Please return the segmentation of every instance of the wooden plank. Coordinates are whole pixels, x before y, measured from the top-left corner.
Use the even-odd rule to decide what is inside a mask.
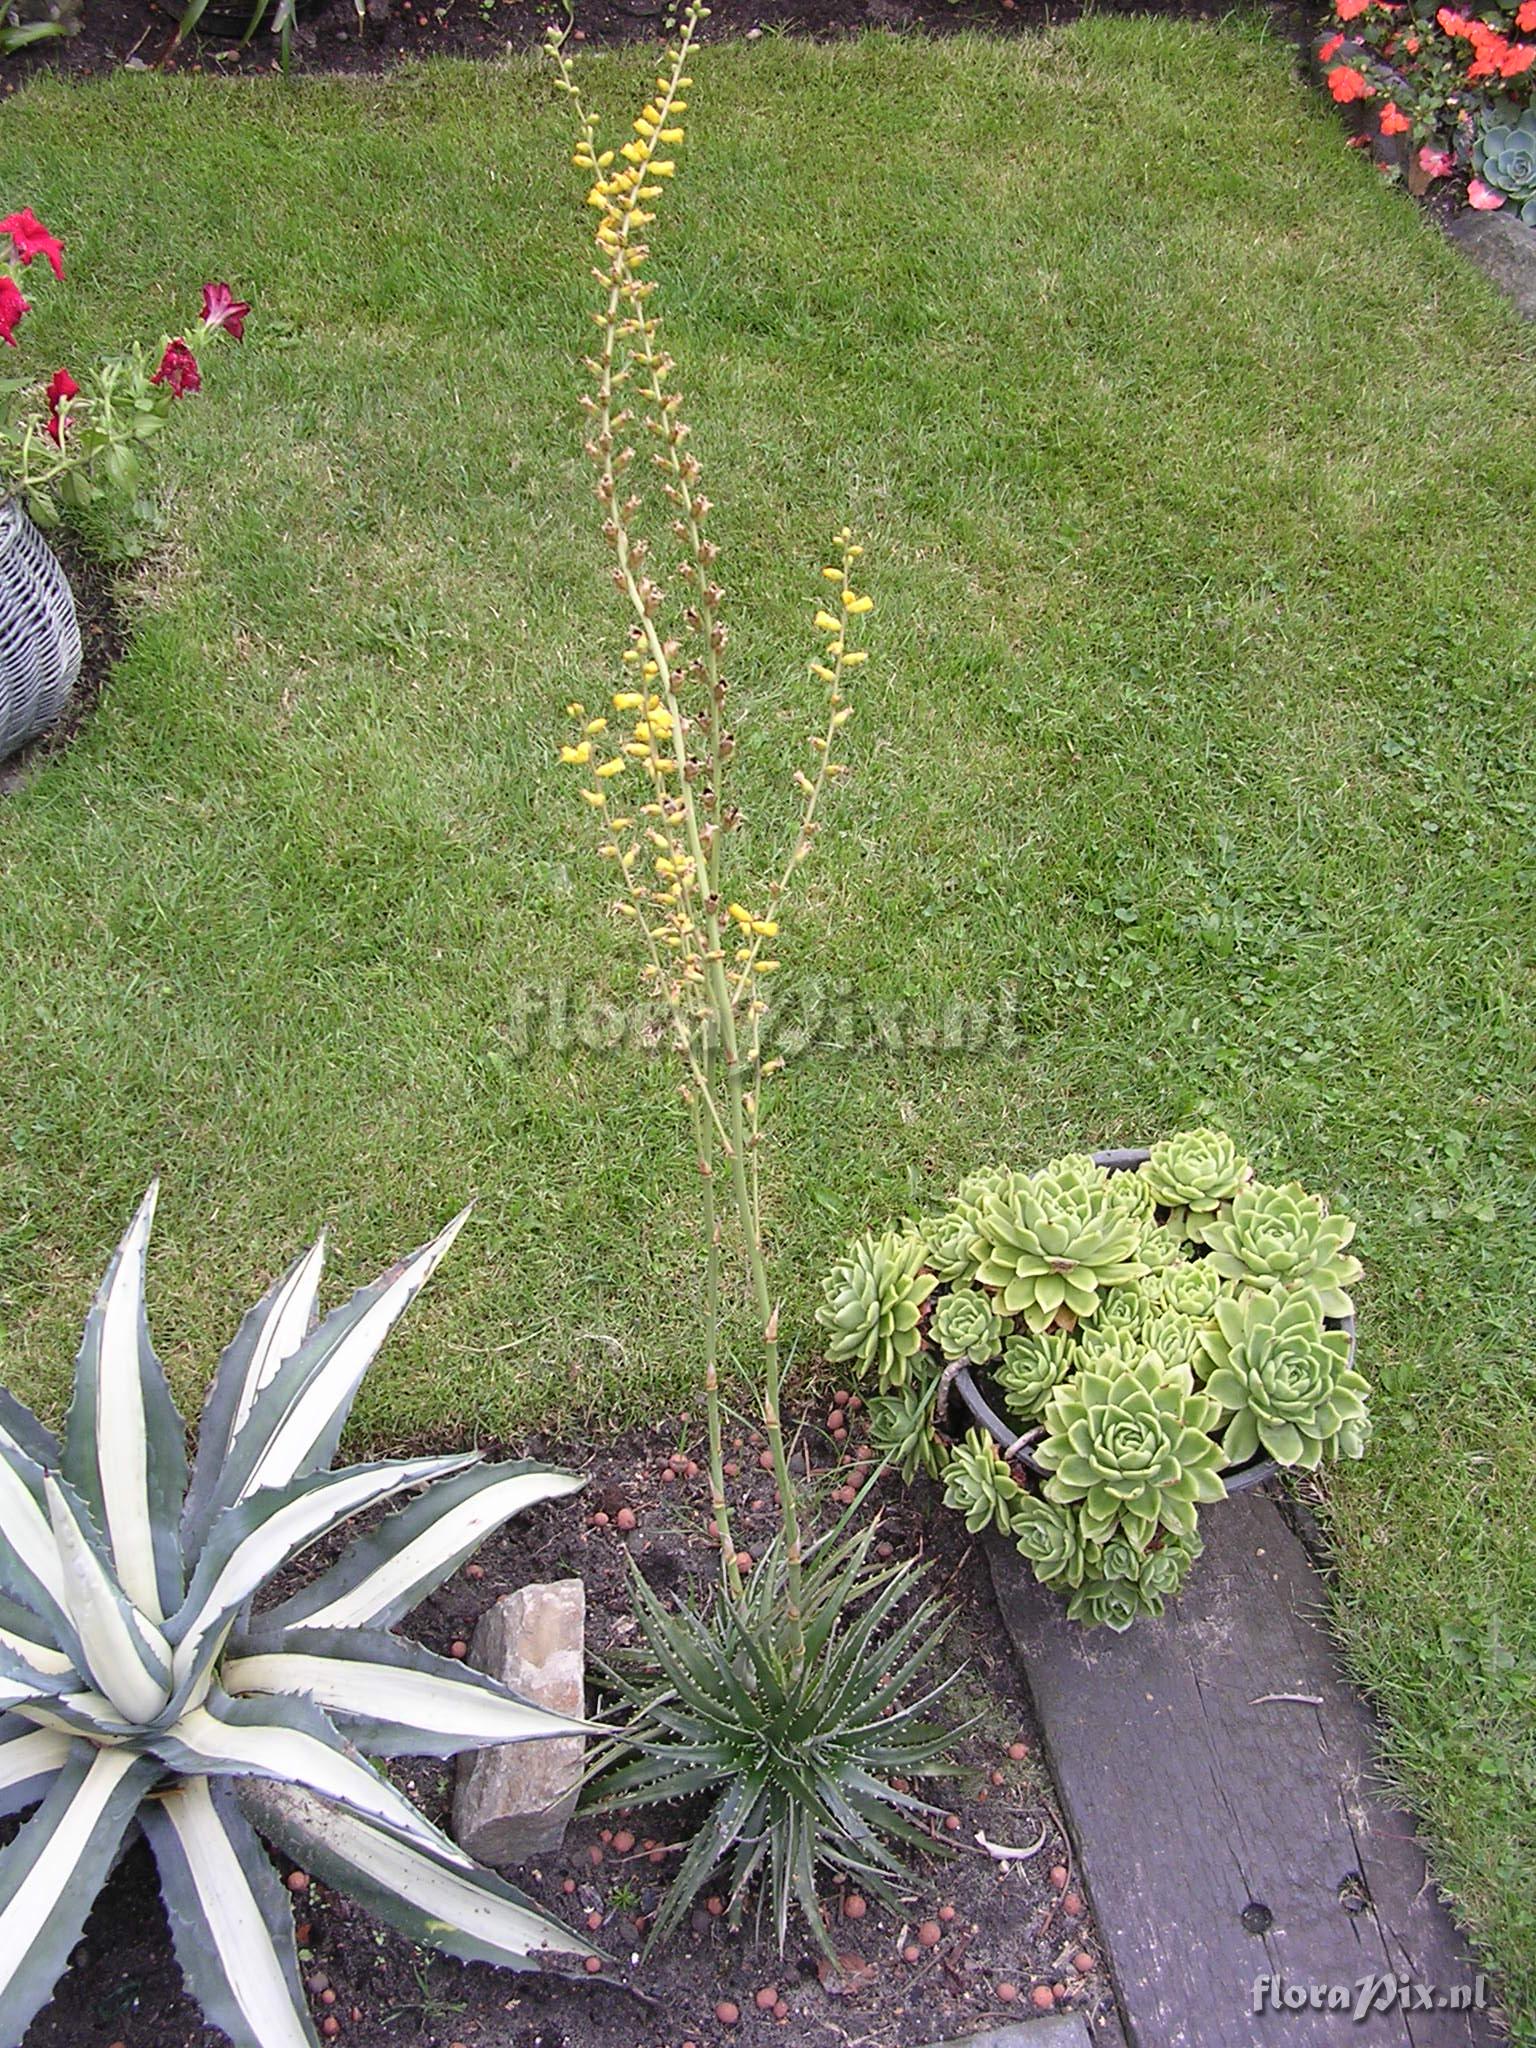
[[[1387,2048],[1483,2048],[1501,2037],[1491,2010],[1422,2009],[1422,1997],[1487,1996],[1464,1942],[1430,1881],[1411,1819],[1374,1784],[1375,1734],[1370,1712],[1345,1681],[1322,1619],[1324,1591],[1275,1503],[1260,1490],[1202,1513],[1206,1550],[1182,1596],[1158,1622],[1140,1622],[1124,1635],[1075,1628],[1009,1545],[989,1547],[1002,1616],[1024,1663],[1132,2048]],[[1362,1983],[1404,1980],[1423,1989],[1359,2020],[1338,2007],[1253,2010],[1261,1979],[1354,2000]]]

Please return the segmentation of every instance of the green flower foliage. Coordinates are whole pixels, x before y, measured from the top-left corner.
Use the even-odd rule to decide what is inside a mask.
[[[1046,1439],[1034,1450],[1035,1461],[1050,1473],[1044,1489],[1048,1498],[1062,1505],[1079,1503],[1086,1540],[1103,1543],[1119,1531],[1144,1548],[1160,1525],[1180,1535],[1193,1535],[1198,1504],[1222,1499],[1226,1492],[1220,1476],[1221,1451],[1211,1433],[1222,1411],[1218,1402],[1172,1373],[1156,1353],[1147,1352],[1136,1366],[1084,1364],[1072,1379],[1054,1390],[1045,1412]]]
[[[823,1283],[824,1302],[816,1310],[817,1319],[830,1333],[825,1352],[830,1363],[851,1363],[864,1377],[875,1376],[882,1393],[905,1386],[911,1361],[920,1348],[919,1314],[936,1282],[925,1266],[925,1243],[914,1231],[892,1231],[879,1236],[868,1232],[853,1243]]]
[[[1089,1546],[1081,1581],[1068,1603],[1068,1617],[1089,1626],[1102,1625],[1120,1633],[1141,1617],[1156,1618],[1162,1613],[1165,1602],[1181,1590],[1191,1567],[1203,1547],[1197,1535],[1189,1540],[1168,1538],[1156,1547],[1141,1551],[1122,1536],[1099,1548]]]
[[[1198,1242],[1206,1241],[1206,1225],[1251,1177],[1251,1168],[1225,1133],[1209,1129],[1198,1129],[1161,1140],[1150,1148],[1149,1158],[1141,1170],[1160,1205],[1170,1210],[1170,1224],[1179,1234]]]
[[[1323,1315],[1341,1317],[1354,1311],[1347,1289],[1361,1274],[1360,1262],[1343,1251],[1354,1235],[1354,1223],[1346,1217],[1328,1215],[1322,1202],[1293,1183],[1277,1186],[1255,1183],[1236,1194],[1227,1217],[1211,1222],[1206,1232],[1211,1249],[1209,1262],[1224,1277],[1254,1288],[1289,1291],[1306,1288],[1317,1292]]]
[[[1536,104],[1520,110],[1508,102],[1502,102],[1484,114],[1473,150],[1474,173],[1488,186],[1508,199],[1526,225],[1536,227]]]
[[[1067,1609],[1068,1619],[1089,1626],[1105,1626],[1118,1633],[1123,1632],[1150,1610],[1143,1600],[1139,1586],[1133,1581],[1120,1579],[1086,1578],[1069,1599]]]
[[[1215,1327],[1200,1338],[1212,1361],[1205,1392],[1232,1415],[1223,1437],[1223,1453],[1228,1466],[1246,1463],[1262,1449],[1282,1464],[1314,1468],[1347,1426],[1353,1443],[1366,1416],[1367,1381],[1350,1367],[1348,1334],[1324,1330],[1321,1304],[1315,1293],[1305,1291],[1289,1295],[1250,1294],[1240,1302],[1218,1302]]]
[[[1030,1180],[1015,1177],[1007,1190],[986,1196],[981,1202],[975,1232],[979,1280],[1001,1290],[1003,1310],[1010,1315],[1022,1315],[1029,1330],[1038,1333],[1052,1326],[1065,1310],[1080,1321],[1096,1314],[1104,1291],[1135,1280],[1142,1271],[1137,1256],[1141,1232],[1139,1224],[1111,1205],[1103,1178],[1090,1182],[1070,1159],[1059,1176],[1048,1169]]]
[[[969,1533],[979,1534],[989,1527],[1008,1532],[1014,1510],[1026,1497],[1024,1488],[1014,1478],[989,1433],[973,1428],[955,1449],[944,1472],[944,1504],[962,1513]]]
[[[967,1358],[974,1364],[985,1364],[998,1357],[1003,1348],[1005,1325],[996,1310],[992,1297],[978,1287],[959,1287],[942,1296],[935,1304],[931,1319],[931,1334],[947,1359]]]
[[[971,1249],[972,1218],[965,1210],[956,1207],[921,1219],[917,1230],[926,1250],[925,1264],[940,1282],[966,1282],[974,1277],[976,1261]]]
[[[939,1383],[938,1375],[925,1378],[912,1372],[905,1385],[889,1394],[872,1398],[867,1411],[871,1438],[877,1450],[909,1485],[920,1472],[935,1480],[943,1471],[947,1450],[935,1433],[935,1404]]]
[[[1053,1331],[1037,1335],[1025,1334],[1009,1338],[1004,1348],[1003,1360],[993,1375],[1003,1391],[1010,1415],[1024,1423],[1038,1419],[1052,1390],[1071,1372],[1081,1356],[1078,1344],[1070,1333]],[[1128,1288],[1115,1293],[1129,1293]]]
[[[1080,1519],[1075,1509],[1059,1506],[1034,1493],[1026,1493],[1012,1508],[1008,1528],[1018,1550],[1030,1563],[1038,1581],[1051,1586],[1076,1587],[1083,1575],[1085,1549]]]

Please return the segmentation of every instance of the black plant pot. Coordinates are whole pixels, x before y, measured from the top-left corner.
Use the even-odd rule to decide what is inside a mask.
[[[975,1368],[964,1362],[955,1376],[950,1387],[950,1400],[959,1404],[971,1423],[989,1433],[999,1446],[1041,1479],[1049,1475],[1036,1462],[1029,1447],[1018,1443],[1024,1432],[997,1413],[988,1397],[992,1392],[984,1368]],[[1272,1458],[1260,1455],[1245,1464],[1221,1475],[1229,1495],[1247,1490],[1274,1477],[1280,1468]],[[1150,1157],[1146,1148],[1103,1150],[1094,1154],[1095,1162],[1110,1172],[1135,1170]],[[1346,1330],[1350,1339],[1349,1362],[1353,1366],[1355,1350],[1355,1319],[1352,1315],[1341,1318],[1325,1318],[1325,1327]],[[977,1372],[983,1375],[979,1386]]]

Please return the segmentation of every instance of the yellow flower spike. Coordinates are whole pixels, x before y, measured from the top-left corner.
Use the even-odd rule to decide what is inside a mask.
[[[566,705],[566,715],[574,719],[585,717],[585,706],[579,701],[572,701]]]
[[[639,692],[625,691],[616,693],[612,697],[613,708],[617,711],[626,712],[640,709],[643,705],[644,698]]]
[[[638,164],[644,160],[646,153],[645,147],[639,142],[631,141],[623,145],[620,152],[629,163]]]
[[[874,602],[871,596],[865,595],[855,596],[851,593],[845,591],[843,600],[846,611],[857,616],[871,612],[874,608]]]
[[[601,808],[605,806],[607,801],[606,795],[603,791],[583,788],[579,793],[585,802],[595,808]]]
[[[845,666],[855,666],[868,661],[868,650],[857,651],[844,653],[842,658]]]
[[[603,733],[607,728],[608,720],[603,717],[595,717],[586,723],[583,728],[585,735],[594,736]]]
[[[824,567],[821,572],[824,578],[830,581],[842,582],[844,573],[842,569],[835,567]]]
[[[841,621],[831,615],[824,610],[818,610],[815,616],[814,623],[818,630],[835,634],[841,633],[842,627]]]
[[[648,102],[641,111],[640,118],[648,121],[654,124],[659,122],[661,118],[659,110],[653,103]]]
[[[753,920],[750,912],[743,906],[738,903],[730,903],[727,909],[727,914],[730,919],[738,924],[750,927]]]
[[[584,740],[575,746],[563,745],[560,750],[560,759],[565,765],[584,766],[590,758],[592,750],[589,742]]]
[[[622,758],[616,757],[603,763],[596,768],[595,772],[597,776],[606,780],[616,776],[622,773],[626,764]]]
[[[640,759],[648,759],[651,750],[647,742],[632,741],[624,744],[623,752],[631,758]]]
[[[821,679],[829,683],[835,683],[837,679],[835,672],[824,664],[820,662],[811,662],[810,667],[811,672]]]
[[[771,938],[777,936],[779,927],[775,920],[754,919],[751,923],[751,930],[759,936]]]
[[[657,140],[669,145],[681,144],[685,138],[685,131],[680,127],[659,130]]]

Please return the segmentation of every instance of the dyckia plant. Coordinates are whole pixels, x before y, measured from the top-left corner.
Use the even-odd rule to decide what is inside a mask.
[[[42,393],[42,406],[25,410],[0,443],[0,494],[17,493],[39,525],[55,524],[60,505],[81,509],[97,498],[102,482],[128,489],[139,475],[138,447],[161,430],[175,401],[202,388],[198,357],[184,336],[164,336],[154,352],[135,346],[126,356],[109,359],[87,371],[82,385],[65,366],[55,370]],[[23,290],[23,276],[39,257],[62,283],[64,245],[27,208],[0,218],[0,339],[15,349],[17,329],[32,307]],[[194,331],[199,346],[221,332],[241,341],[250,307],[220,281],[203,286],[201,318]],[[22,393],[26,384],[8,380],[0,389]]]
[[[484,1464],[472,1455],[328,1468],[359,1383],[376,1350],[453,1240],[464,1218],[316,1323],[323,1242],[301,1257],[245,1318],[218,1366],[189,1477],[181,1424],[148,1334],[142,1293],[153,1189],[113,1259],[88,1320],[62,1441],[0,1391],[0,1815],[42,1802],[0,1857],[0,2043],[15,2048],[50,1995],[128,1832],[141,1825],[157,1861],[178,1957],[190,1991],[237,2048],[315,2048],[284,1891],[252,1827],[407,1935],[458,1957],[523,1968],[596,1956],[580,1938],[466,1856],[368,1761],[586,1732],[472,1671],[393,1636],[391,1627],[513,1513],[579,1488],[577,1476],[529,1463]],[[253,1616],[263,1588],[304,1548],[362,1511],[414,1495],[300,1590]]]
[[[622,683],[601,706],[571,702],[561,760],[574,771],[617,882],[616,911],[637,933],[644,977],[666,1019],[682,1068],[704,1216],[704,1394],[714,1521],[724,1564],[719,1598],[704,1620],[675,1619],[635,1586],[649,1661],[620,1684],[650,1762],[624,1777],[628,1805],[715,1794],[700,1846],[686,1859],[658,1925],[671,1924],[718,1866],[726,1872],[733,1916],[761,1872],[781,1944],[792,1899],[824,1943],[814,1889],[818,1871],[880,1865],[879,1833],[901,1834],[899,1803],[875,1785],[894,1753],[860,1715],[847,1716],[841,1673],[850,1655],[843,1610],[870,1590],[858,1547],[807,1554],[782,1424],[778,1310],[765,1253],[759,1181],[763,997],[785,899],[818,834],[823,796],[846,767],[837,757],[849,678],[866,657],[852,637],[873,601],[853,580],[862,551],[844,529],[813,610],[821,645],[809,668],[825,691],[825,711],[792,778],[799,794],[799,824],[771,879],[743,880],[738,811],[725,789],[735,744],[727,717],[726,630],[706,493],[648,278],[646,235],[683,143],[689,53],[706,8],[693,7],[627,140],[605,149],[556,31],[547,47],[577,116],[576,166],[590,178],[600,296],[585,412],[603,533],[627,622]],[[722,1222],[733,1215],[744,1251],[761,1360],[760,1409],[782,1513],[782,1534],[755,1566],[735,1546],[724,1488],[720,1388]],[[912,1580],[896,1571],[875,1604],[887,1617]],[[676,546],[675,596],[654,553],[667,535]],[[739,1681],[719,1693],[714,1673],[739,1666]],[[928,1632],[908,1669],[932,1654],[939,1632]],[[643,531],[659,490],[666,509]],[[902,1767],[926,1768],[923,1744]],[[629,435],[651,447],[642,463]]]

